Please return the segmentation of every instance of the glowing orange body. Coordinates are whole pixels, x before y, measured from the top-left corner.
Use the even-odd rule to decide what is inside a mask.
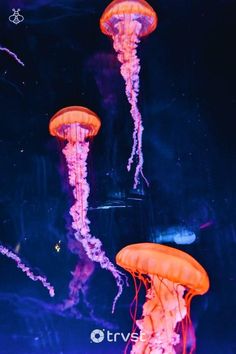
[[[66,140],[70,140],[73,135],[71,130],[73,125],[76,127],[77,124],[86,131],[85,138],[93,137],[97,134],[100,128],[101,124],[100,120],[96,114],[92,111],[84,107],[78,106],[67,107],[62,109],[55,114],[51,119],[49,124],[49,128],[50,134],[59,138]],[[67,135],[67,127],[70,127],[70,136]]]
[[[117,264],[131,272],[136,272],[143,274],[157,275],[161,278],[167,279],[175,283],[180,284],[187,288],[192,290],[196,294],[200,295],[206,293],[209,288],[209,279],[207,274],[203,267],[192,257],[188,254],[184,252],[168,246],[149,243],[144,243],[142,244],[136,244],[128,246],[123,249],[117,254],[116,259]]]
[[[154,31],[157,26],[158,21],[156,13],[153,9],[146,1],[142,0],[114,0],[105,10],[100,20],[100,27],[102,32],[107,35],[112,36],[114,33],[114,18],[120,15],[136,15],[137,20],[142,23],[142,28],[139,34],[140,38],[141,37],[145,36]]]

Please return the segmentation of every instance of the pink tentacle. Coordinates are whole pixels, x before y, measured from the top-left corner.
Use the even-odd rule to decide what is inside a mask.
[[[31,280],[41,282],[44,287],[48,290],[51,297],[54,297],[55,293],[53,286],[48,282],[46,277],[40,275],[36,275],[31,271],[29,267],[24,264],[21,260],[19,256],[18,256],[14,253],[5,247],[1,245],[0,246],[0,253],[11,259],[16,262],[18,268],[22,270]]]
[[[1,51],[5,52],[9,55],[17,62],[22,66],[25,66],[25,64],[20,60],[16,54],[8,49],[8,48],[0,46],[0,51]]]
[[[143,173],[143,164],[144,162],[142,148],[142,138],[143,130],[142,117],[138,107],[139,82],[140,62],[137,53],[137,46],[140,41],[139,38],[139,33],[141,29],[141,24],[129,15],[125,15],[116,23],[117,33],[113,35],[113,46],[118,55],[118,59],[121,64],[121,74],[125,80],[126,88],[126,95],[131,106],[130,112],[134,122],[133,140],[133,144],[130,157],[129,156],[127,167],[128,171],[130,171],[135,159],[137,158],[137,163],[134,178],[134,189],[137,188],[140,181],[140,174],[144,179],[148,186],[149,184]]]
[[[87,215],[88,207],[88,200],[90,189],[87,180],[87,158],[89,150],[89,143],[79,141],[77,142],[68,142],[66,146],[63,150],[68,165],[69,181],[70,184],[73,188],[73,193],[75,201],[70,210],[70,214],[73,220],[72,227],[75,231],[75,237],[82,245],[89,259],[100,264],[101,268],[105,269],[111,272],[115,279],[118,288],[118,292],[114,300],[112,308],[112,312],[114,312],[116,302],[120,296],[123,290],[123,286],[124,282],[122,278],[122,274],[113,264],[105,254],[105,253],[102,249],[102,244],[100,240],[91,235],[89,224],[90,222]]]

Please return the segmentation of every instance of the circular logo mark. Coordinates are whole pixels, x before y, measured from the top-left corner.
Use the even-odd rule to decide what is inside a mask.
[[[96,329],[92,331],[90,335],[90,338],[93,343],[101,343],[104,339],[105,336],[103,331],[99,329]]]

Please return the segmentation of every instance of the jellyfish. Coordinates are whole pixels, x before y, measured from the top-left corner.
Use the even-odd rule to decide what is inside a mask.
[[[101,123],[97,115],[89,109],[79,106],[73,106],[62,109],[51,118],[49,125],[49,130],[51,134],[67,142],[63,150],[64,155],[67,163],[68,171],[69,183],[73,189],[74,203],[70,209],[70,214],[73,220],[72,225],[74,232],[75,239],[81,243],[88,257],[91,261],[99,263],[102,268],[111,272],[115,279],[118,288],[118,292],[113,303],[112,312],[114,312],[116,302],[122,292],[123,286],[123,281],[122,274],[108,258],[102,248],[102,244],[100,240],[92,235],[89,226],[90,222],[87,215],[88,207],[89,185],[87,181],[87,158],[89,151],[89,139],[95,136],[99,131]]]
[[[53,286],[48,282],[45,276],[39,275],[35,275],[32,271],[27,265],[23,263],[19,256],[4,246],[2,245],[0,245],[0,254],[1,254],[12,260],[16,263],[18,268],[22,270],[21,271],[25,273],[27,277],[34,281],[38,281],[41,282],[44,287],[48,290],[51,297],[54,297],[55,293]]]
[[[138,107],[139,79],[140,65],[140,61],[137,55],[137,47],[141,37],[145,36],[154,31],[157,25],[157,15],[151,6],[144,0],[114,0],[105,10],[100,20],[100,27],[102,32],[107,35],[112,37],[113,41],[113,45],[121,65],[121,74],[125,81],[127,98],[131,106],[130,112],[134,122],[133,143],[131,154],[128,160],[127,168],[129,172],[133,163],[137,159],[137,163],[134,178],[134,190],[139,184],[141,175],[148,185],[148,182],[143,173],[143,165],[142,138],[143,130],[142,117]]]
[[[117,264],[129,272],[133,277],[136,291],[135,298],[136,305],[132,314],[133,322],[133,332],[135,329],[135,324],[139,329],[141,334],[138,339],[133,345],[131,352],[133,354],[176,354],[176,347],[182,346],[182,353],[187,354],[187,339],[191,338],[191,348],[189,353],[193,353],[195,349],[195,337],[190,315],[190,306],[193,296],[198,295],[202,295],[208,291],[209,287],[209,279],[207,273],[203,268],[193,257],[182,251],[163,245],[151,243],[143,243],[126,246],[117,254],[116,259]],[[146,301],[143,307],[142,318],[136,321],[138,292],[142,283],[145,285],[146,295]]]

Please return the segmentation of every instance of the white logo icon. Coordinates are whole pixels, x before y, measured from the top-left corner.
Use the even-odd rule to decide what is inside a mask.
[[[23,15],[20,14],[20,11],[22,10],[18,9],[17,10],[13,8],[13,10],[12,8],[13,14],[9,16],[9,21],[15,24],[16,25],[17,25],[22,22],[24,21],[24,19]]]
[[[104,340],[105,336],[105,335],[103,331],[99,329],[96,329],[92,331],[90,335],[90,338],[93,343],[100,343]]]

